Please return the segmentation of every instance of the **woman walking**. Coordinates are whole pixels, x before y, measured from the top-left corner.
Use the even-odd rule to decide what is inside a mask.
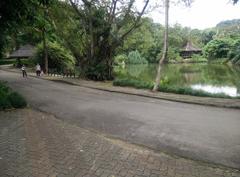
[[[36,75],[39,76],[40,76],[41,72],[41,67],[38,63],[36,66]]]

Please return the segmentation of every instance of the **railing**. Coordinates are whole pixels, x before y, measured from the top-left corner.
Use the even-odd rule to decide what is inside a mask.
[[[62,77],[67,77],[76,78],[76,72],[71,70],[59,71],[55,69],[50,69],[48,70],[48,74],[49,76]]]

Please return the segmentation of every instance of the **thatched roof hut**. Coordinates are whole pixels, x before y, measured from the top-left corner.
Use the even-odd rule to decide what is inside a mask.
[[[190,57],[194,54],[201,54],[202,51],[203,50],[193,45],[192,42],[187,42],[186,46],[181,50],[180,55],[184,58],[192,58]]]
[[[8,58],[29,58],[33,56],[34,54],[35,47],[31,45],[27,44],[27,45],[22,46],[17,50],[13,51],[9,56]]]

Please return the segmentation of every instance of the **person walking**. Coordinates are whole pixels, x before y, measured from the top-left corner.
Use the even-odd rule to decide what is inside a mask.
[[[27,73],[26,70],[25,65],[22,65],[22,69],[21,67],[23,77],[27,77]]]
[[[41,72],[41,67],[38,63],[36,66],[36,75],[39,76],[40,76]]]

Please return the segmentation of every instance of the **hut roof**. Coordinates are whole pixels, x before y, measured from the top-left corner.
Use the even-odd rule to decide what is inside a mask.
[[[32,57],[34,54],[34,50],[35,50],[34,46],[28,44],[23,46],[22,46],[17,50],[13,51],[9,56],[8,58],[25,58]]]
[[[184,51],[203,51],[201,49],[193,45],[192,42],[187,42],[186,46],[181,50]]]

